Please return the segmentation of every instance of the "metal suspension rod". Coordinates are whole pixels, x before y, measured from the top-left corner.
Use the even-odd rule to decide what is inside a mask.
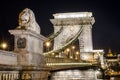
[[[47,42],[45,41],[50,41],[54,40],[54,38],[58,36],[62,31],[63,29],[63,25],[59,30],[59,31],[54,34],[52,34],[49,38],[48,36],[47,40],[44,41]]]

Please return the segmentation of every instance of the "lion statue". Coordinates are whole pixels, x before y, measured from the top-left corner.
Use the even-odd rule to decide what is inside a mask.
[[[35,15],[34,15],[33,11],[27,8],[25,8],[19,15],[19,22],[18,20],[19,24],[19,29],[24,29],[33,31],[39,34],[40,34],[40,28],[38,24],[35,19]]]

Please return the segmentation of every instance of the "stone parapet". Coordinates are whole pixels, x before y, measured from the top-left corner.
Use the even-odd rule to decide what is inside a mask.
[[[6,51],[4,51],[0,50],[0,64],[9,65],[17,65],[17,54],[12,52]]]

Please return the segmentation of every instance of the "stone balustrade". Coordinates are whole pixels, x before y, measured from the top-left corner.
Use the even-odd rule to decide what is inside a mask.
[[[32,70],[34,71],[0,71],[0,80],[47,80],[48,76],[48,71],[36,71]]]
[[[17,71],[0,71],[0,80],[18,80],[19,78],[19,72]]]

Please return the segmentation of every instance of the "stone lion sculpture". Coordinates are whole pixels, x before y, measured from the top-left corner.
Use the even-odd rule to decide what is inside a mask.
[[[19,22],[18,20],[19,24],[19,28],[29,30],[31,30],[39,34],[40,34],[40,28],[38,24],[35,19],[35,15],[34,15],[33,11],[27,8],[25,8],[19,15]]]

